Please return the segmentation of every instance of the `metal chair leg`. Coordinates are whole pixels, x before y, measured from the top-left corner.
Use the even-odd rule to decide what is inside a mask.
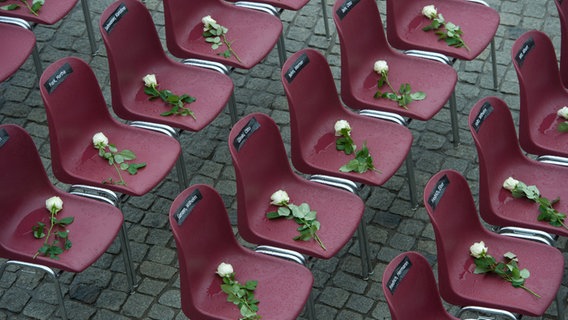
[[[235,125],[238,119],[237,118],[237,109],[235,96],[234,91],[231,94],[231,96],[228,102],[229,113],[231,118],[231,124],[234,125]]]
[[[372,273],[372,269],[370,255],[368,247],[368,240],[365,222],[362,218],[357,229],[359,244],[361,257],[362,269],[362,275],[364,280],[367,280]]]
[[[125,269],[126,274],[129,287],[129,291],[132,292],[137,286],[137,282],[131,256],[131,251],[127,234],[127,230],[124,221],[118,236],[120,237],[122,256],[124,261]]]
[[[36,43],[32,51],[32,56],[36,72],[38,79],[40,79],[43,72],[43,70],[40,57],[38,48]]]
[[[311,292],[307,302],[306,307],[307,318],[311,320],[316,320],[315,313],[315,307],[313,295],[313,292]]]
[[[560,290],[559,290],[556,295],[556,299],[557,308],[558,320],[563,320],[565,319],[564,314],[564,302],[561,296]]]
[[[189,183],[187,177],[187,172],[186,168],[183,154],[183,150],[182,150],[175,164],[178,181],[178,183],[180,188],[180,192],[186,189],[189,185]]]
[[[459,127],[457,109],[457,103],[456,101],[455,88],[451,95],[449,103],[450,107],[451,122],[452,126],[453,138],[454,142],[453,140],[454,148],[458,146],[460,142],[459,131]]]
[[[284,37],[284,33],[282,32],[278,40],[277,44],[278,56],[279,54],[280,67],[283,67],[285,62],[286,62],[287,56],[285,45]]]
[[[324,24],[326,35],[329,41],[331,39],[330,30],[328,19],[327,8],[326,4],[326,0],[320,0],[323,18],[324,20]]]
[[[494,37],[491,41],[490,46],[491,53],[493,77],[494,89],[497,90],[498,88],[497,69],[496,54],[495,43],[495,39]]]
[[[91,49],[91,53],[94,55],[97,51],[97,46],[94,31],[93,29],[91,16],[89,7],[88,0],[81,0],[84,17],[89,40]]]
[[[412,154],[412,149],[411,149],[408,154],[405,161],[407,170],[407,174],[409,190],[410,199],[413,210],[417,209],[418,207],[418,201],[416,183],[414,166]]]

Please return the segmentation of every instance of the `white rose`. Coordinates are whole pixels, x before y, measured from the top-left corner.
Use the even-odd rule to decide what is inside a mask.
[[[94,147],[98,149],[100,147],[106,147],[108,144],[108,138],[101,132],[97,132],[93,137],[93,143]]]
[[[428,5],[422,8],[422,14],[426,17],[430,19],[434,19],[437,15],[437,10],[434,5]]]
[[[59,212],[63,207],[63,202],[60,197],[56,196],[54,196],[46,200],[45,204],[48,211],[52,212],[52,210],[55,210],[55,213]]]
[[[380,74],[388,72],[389,69],[388,66],[387,62],[384,60],[379,60],[374,63],[374,71]]]
[[[290,199],[286,191],[282,190],[279,190],[277,191],[271,195],[270,199],[272,200],[271,203],[271,204],[276,205],[284,205],[289,203]]]
[[[568,119],[568,106],[565,106],[563,107],[557,111],[557,115],[560,117],[565,118],[563,119]]]
[[[483,256],[487,253],[488,249],[485,245],[483,241],[479,241],[481,242],[474,243],[474,244],[470,246],[470,252],[471,256],[476,257],[474,258],[479,258]]]
[[[158,84],[157,81],[155,74],[148,74],[142,78],[144,82],[146,87],[157,87]]]
[[[519,181],[511,177],[510,177],[506,179],[503,184],[503,188],[507,189],[507,190],[511,191],[516,187],[519,182]]]
[[[227,263],[221,262],[223,263],[220,263],[217,269],[217,274],[222,277],[228,276],[234,272],[232,265]]]
[[[334,127],[335,131],[335,136],[340,136],[342,135],[341,132],[343,129],[347,129],[349,133],[351,130],[350,124],[345,120],[339,120],[335,123]]]
[[[209,15],[202,17],[202,22],[204,25],[204,31],[205,31],[209,30],[212,26],[213,24],[217,24],[216,20],[215,20]]]

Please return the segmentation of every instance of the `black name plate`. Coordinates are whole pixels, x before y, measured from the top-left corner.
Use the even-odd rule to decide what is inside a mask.
[[[110,15],[108,19],[104,22],[103,27],[107,34],[112,30],[119,21],[128,11],[124,3],[121,3],[114,12]]]
[[[436,184],[429,197],[428,198],[428,204],[434,209],[435,209],[444,194],[446,189],[450,183],[449,179],[445,174]]]
[[[260,128],[260,124],[254,117],[249,120],[249,121],[246,126],[242,128],[238,135],[234,138],[233,144],[237,151],[239,151],[244,145],[250,136],[256,131]]]
[[[304,53],[298,58],[290,68],[286,71],[285,76],[286,80],[290,83],[292,82],[294,78],[298,75],[301,70],[308,65],[310,61],[307,55],[307,54]]]
[[[488,102],[485,102],[482,106],[479,112],[474,120],[471,125],[477,133],[478,131],[479,133],[479,129],[482,124],[494,110],[493,106]]]
[[[174,219],[175,219],[178,225],[181,225],[195,207],[202,199],[203,197],[199,189],[197,189],[189,195],[181,206],[179,207],[174,215]]]
[[[515,58],[516,61],[519,66],[522,66],[527,56],[534,47],[535,43],[533,38],[529,38],[523,45],[516,55]]]
[[[400,283],[404,278],[412,266],[412,264],[410,260],[406,255],[402,261],[401,261],[393,272],[388,281],[387,286],[392,295],[395,291]]]
[[[351,10],[359,3],[359,0],[348,0],[342,4],[336,12],[337,16],[342,20],[349,12]]]
[[[49,94],[51,94],[69,75],[74,71],[68,63],[66,63],[58,69],[44,84],[44,86]]]

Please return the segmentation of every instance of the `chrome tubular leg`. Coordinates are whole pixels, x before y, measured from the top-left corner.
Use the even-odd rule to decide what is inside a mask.
[[[136,277],[132,261],[131,255],[131,251],[129,241],[127,234],[127,230],[124,221],[119,234],[121,245],[122,255],[124,260],[125,270],[130,291],[133,291],[137,284]]]
[[[313,296],[313,292],[311,292],[307,302],[306,308],[307,318],[310,320],[316,320],[315,313],[315,308]]]
[[[362,267],[362,275],[364,280],[367,280],[372,272],[371,271],[371,267],[372,269],[371,263],[370,256],[367,243],[368,243],[365,222],[362,218],[357,229],[359,244],[361,257]]]
[[[556,302],[557,306],[558,320],[563,320],[565,319],[564,315],[564,311],[565,305],[564,307],[564,302],[561,296],[560,290],[559,290],[556,295]]]
[[[228,102],[228,106],[232,125],[235,125],[237,121],[237,114],[236,101],[234,91],[233,91],[230,98]]]
[[[287,57],[284,39],[284,33],[282,32],[278,40],[277,47],[279,56],[280,66],[280,67],[284,67],[283,66],[286,61]]]
[[[331,38],[330,29],[328,19],[327,8],[326,4],[326,0],[320,0],[324,24],[326,35],[329,41]]]
[[[93,29],[91,15],[89,7],[88,0],[81,0],[84,17],[89,40],[92,54],[96,54],[97,50],[97,46],[95,38],[94,30]]]
[[[58,298],[58,300],[60,304],[61,315],[62,319],[66,320],[68,319],[67,314],[67,312],[64,304],[63,295],[58,277],[50,268],[49,270],[45,270],[48,275],[52,280],[54,284],[56,290],[56,294]]]
[[[450,111],[452,128],[453,136],[453,140],[454,148],[458,146],[460,142],[459,133],[459,127],[457,111],[457,103],[456,101],[455,88],[451,95],[450,100]]]
[[[40,57],[38,48],[36,43],[32,51],[32,56],[38,79],[40,79],[43,72],[43,70]]]
[[[414,166],[412,154],[412,149],[411,149],[408,154],[405,161],[407,170],[407,176],[408,180],[409,192],[411,203],[412,209],[414,210],[418,208],[418,201],[416,183]]]
[[[491,56],[492,61],[493,77],[494,89],[497,90],[498,88],[497,69],[496,55],[495,42],[495,38],[493,38],[490,44]]]
[[[186,189],[189,185],[188,186],[187,172],[184,160],[183,151],[184,150],[182,150],[177,160],[175,165],[176,167],[176,172],[178,177],[178,181],[180,188],[180,192]]]

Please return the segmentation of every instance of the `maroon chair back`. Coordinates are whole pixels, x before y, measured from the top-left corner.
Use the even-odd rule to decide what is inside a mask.
[[[110,114],[94,73],[86,63],[78,58],[68,57],[56,61],[45,70],[40,80],[40,91],[46,110],[50,134],[52,164],[54,175],[62,182],[73,184],[80,183],[97,186],[132,195],[142,195],[154,188],[169,172],[175,163],[181,150],[179,143],[173,138],[162,134],[128,126],[117,121]],[[103,132],[108,138],[110,143],[116,145],[119,150],[128,149],[135,153],[139,162],[146,162],[147,166],[133,176],[123,171],[122,175],[127,185],[112,184],[102,184],[103,180],[116,175],[114,168],[98,155],[98,150],[93,147],[92,138],[96,132]]]
[[[452,304],[460,306],[473,305],[504,310],[525,315],[542,316],[554,299],[560,285],[564,268],[563,256],[558,249],[544,244],[496,234],[485,229],[480,222],[468,183],[462,175],[454,170],[443,170],[432,177],[424,188],[424,203],[435,233],[438,259],[438,277],[440,292],[444,300]],[[470,245],[480,241],[484,242],[489,254],[499,261],[506,252],[513,252],[518,257],[519,269],[527,268],[530,272],[530,276],[524,284],[537,293],[542,297],[538,298],[520,288],[515,288],[508,282],[493,274],[475,274],[474,260],[470,253]],[[550,259],[556,262],[549,264]],[[548,261],[544,265],[541,261]]]
[[[408,56],[394,50],[387,41],[380,15],[376,2],[371,0],[336,0],[333,9],[333,16],[340,42],[341,54],[341,96],[346,105],[355,109],[372,109],[391,112],[419,120],[427,120],[433,117],[449,99],[457,81],[457,74],[453,68],[448,65],[420,58]],[[426,98],[421,101],[413,101],[407,109],[401,107],[395,102],[388,99],[375,99],[374,95],[377,90],[377,82],[380,76],[372,69],[376,60],[386,60],[389,66],[389,81],[396,90],[404,83],[410,83],[413,92],[422,91],[426,93]],[[365,32],[361,31],[361,26],[365,26]]]
[[[393,259],[387,266],[382,277],[382,287],[390,312],[392,320],[406,320],[415,319],[419,314],[421,319],[427,319],[436,320],[441,319],[454,320],[459,318],[454,317],[447,312],[442,304],[436,281],[430,265],[426,259],[418,252],[404,252]]]
[[[482,4],[465,0],[387,0],[387,10],[386,15],[388,41],[396,48],[404,50],[415,49],[437,52],[463,60],[474,60],[489,45],[497,30],[500,20],[499,13],[494,9]],[[439,13],[447,20],[459,26],[463,33],[462,37],[469,49],[449,46],[442,40],[438,40],[438,36],[432,31],[426,32],[421,29],[430,24],[431,20],[421,15],[422,8],[427,5],[434,5]]]
[[[36,42],[36,38],[32,31],[23,28],[15,25],[0,23],[0,43],[4,44],[2,50],[0,50],[0,59],[1,63],[0,70],[0,82],[4,81],[18,70],[31,54]]]
[[[340,102],[330,68],[324,56],[316,50],[306,49],[293,54],[287,61],[282,70],[281,78],[288,101],[290,113],[291,139],[291,157],[295,168],[303,173],[331,175],[370,185],[382,185],[398,170],[409,152],[412,142],[412,136],[409,130],[403,126],[394,123],[362,116],[347,110]],[[352,159],[353,155],[347,155],[336,150],[335,144],[334,123],[339,120],[347,120],[353,128],[352,136],[359,149],[366,142],[369,149],[374,156],[374,162],[381,173],[369,171],[363,174],[357,173],[343,173],[339,171],[340,167]]]
[[[136,0],[115,1],[102,13],[100,21],[100,31],[106,47],[109,64],[113,110],[123,119],[148,121],[165,124],[185,130],[198,131],[202,129],[216,118],[224,108],[233,90],[233,83],[229,77],[218,72],[182,64],[172,60],[165,54],[151,16],[144,4]],[[159,116],[171,108],[158,99],[150,101],[144,91],[144,83],[141,79],[148,74],[156,74],[160,89],[167,89],[178,95],[189,94],[197,99],[188,106],[195,114],[195,119],[189,116]]]
[[[60,0],[56,1],[45,1],[44,5],[41,8],[38,15],[34,15],[28,10],[25,7],[18,10],[2,10],[2,15],[6,16],[20,18],[35,23],[51,25],[57,22],[67,15],[75,6],[78,2],[78,0]],[[8,0],[2,3],[5,5],[16,4],[22,6],[22,2],[18,0]],[[85,2],[89,0],[81,0]]]
[[[551,41],[545,33],[534,30],[525,33],[515,41],[511,50],[511,56],[517,75],[519,83],[520,99],[519,140],[522,148],[527,152],[538,155],[553,155],[568,157],[568,135],[558,132],[556,128],[558,124],[567,120],[557,116],[556,112],[567,104],[568,98],[568,90],[564,88],[558,68],[555,50]]]
[[[301,311],[310,294],[313,278],[309,270],[298,264],[253,252],[240,246],[234,236],[223,200],[214,189],[206,185],[194,185],[185,190],[173,201],[169,214],[170,223],[177,247],[180,275],[181,306],[186,316],[197,319],[237,319],[240,315],[238,307],[226,300],[226,295],[221,290],[222,279],[215,273],[219,264],[223,262],[231,264],[236,274],[236,280],[243,284],[248,280],[257,280],[258,284],[254,297],[260,301],[258,314],[267,319],[295,319]]]
[[[181,58],[197,58],[220,62],[229,66],[238,68],[249,69],[264,59],[276,44],[283,28],[279,18],[262,12],[236,6],[220,0],[164,0],[164,9],[167,49],[175,56]],[[209,15],[221,25],[228,28],[227,39],[232,42],[232,47],[242,61],[237,61],[235,57],[225,58],[217,54],[205,40],[202,36],[203,30],[202,17]]]

